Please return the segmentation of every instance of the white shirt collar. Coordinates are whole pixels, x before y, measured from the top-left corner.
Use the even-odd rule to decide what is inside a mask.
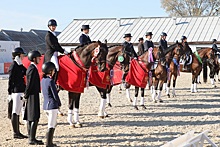
[[[33,62],[30,63],[33,64],[37,69],[37,65]]]
[[[125,42],[130,43],[132,42],[125,40]]]
[[[51,31],[52,30],[48,30],[55,36],[56,36],[56,33]]]
[[[88,34],[85,34],[83,31],[82,34],[86,35],[88,38]]]
[[[151,39],[147,38],[145,39],[148,41],[153,41]]]

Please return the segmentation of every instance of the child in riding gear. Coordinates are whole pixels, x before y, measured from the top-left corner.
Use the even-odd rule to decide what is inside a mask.
[[[82,33],[80,37],[79,36],[79,41],[81,45],[86,45],[92,42],[91,41],[91,40],[89,36],[88,37],[90,27],[88,26],[90,25],[82,25],[81,32],[82,30]]]
[[[181,40],[184,48],[184,51],[186,56],[184,60],[183,69],[185,69],[186,65],[189,61],[190,57],[191,54],[192,56],[192,51],[188,44],[187,39],[187,37],[186,36],[182,36]]]
[[[26,85],[25,87],[24,77],[26,72],[26,68],[23,66],[22,61],[23,58],[25,53],[23,49],[24,48],[18,47],[12,51],[13,61],[9,68],[9,73],[8,92],[9,98],[13,101],[12,108],[11,122],[12,124],[14,134],[14,138],[20,139],[27,138],[29,138],[20,133],[19,126],[19,117],[23,103],[23,94],[25,90]]]
[[[159,48],[162,49],[163,53],[167,48],[168,46],[167,45],[167,41],[166,40],[167,34],[164,32],[161,33],[161,38],[159,42]]]
[[[148,32],[144,35],[146,36],[146,40],[144,44],[144,48],[145,52],[148,51],[149,48],[154,48],[154,45],[151,39],[152,39],[152,34],[153,36],[152,32]]]
[[[46,145],[47,147],[51,147],[54,146],[53,141],[53,137],[56,125],[57,125],[57,119],[58,109],[61,105],[61,104],[56,87],[54,80],[53,81],[52,77],[55,72],[55,68],[56,70],[54,63],[50,62],[47,62],[42,65],[43,78],[41,82],[41,86],[44,99],[43,108],[47,115],[48,119],[48,130],[46,136]]]
[[[54,78],[55,83],[56,83],[58,76],[59,66],[57,56],[58,58],[58,52],[67,54],[70,52],[68,52],[62,48],[60,44],[58,43],[58,39],[57,39],[55,31],[57,26],[57,22],[53,19],[51,19],[50,21],[49,19],[48,26],[49,30],[46,35],[45,37],[46,47],[47,50],[44,57],[44,63],[50,61],[54,63],[56,68],[56,73],[55,73],[53,78]]]
[[[144,40],[143,37],[139,38],[138,42],[139,41],[138,47],[138,51],[137,55],[140,56],[144,53],[144,44],[143,46]]]
[[[217,44],[217,40],[215,39],[212,40],[213,43],[212,48],[215,52],[215,54],[218,53],[220,53],[220,50],[218,48],[216,42]]]
[[[37,64],[39,64],[41,55],[38,51],[32,51],[28,53],[28,58],[31,62],[31,63],[27,70],[26,75],[26,87],[24,97],[27,100],[26,105],[25,111],[24,120],[27,120],[27,126],[29,138],[29,144],[32,145],[41,145],[44,143],[40,140],[37,140],[35,136],[36,136],[36,132],[40,116],[40,100],[39,96],[40,90],[40,78],[37,67]]]

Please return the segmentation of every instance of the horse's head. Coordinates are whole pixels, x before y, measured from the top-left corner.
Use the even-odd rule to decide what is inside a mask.
[[[160,48],[156,47],[154,49],[153,47],[152,54],[155,62],[155,60],[163,61],[165,58],[165,56],[163,52]]]
[[[127,72],[129,69],[130,60],[130,56],[124,52],[123,46],[121,45],[117,45],[109,47],[109,51],[107,56],[107,60],[109,64],[110,68],[114,68],[113,67],[118,60],[119,62],[121,67],[124,72]]]
[[[183,53],[183,46],[180,42],[179,44],[177,40],[173,50],[172,55],[175,56],[173,55],[181,56]]]
[[[95,61],[98,66],[99,71],[103,72],[106,68],[106,58],[108,51],[107,45],[103,43],[102,43],[99,41],[97,41],[97,45],[96,48],[92,51],[92,55]]]
[[[210,49],[207,49],[207,51],[205,55],[208,59],[213,59],[213,61],[215,57],[215,53],[212,48],[208,48]]]

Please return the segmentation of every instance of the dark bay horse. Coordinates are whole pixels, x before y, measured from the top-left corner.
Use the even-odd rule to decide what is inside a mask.
[[[201,58],[201,60],[206,59],[207,59],[209,64],[210,64],[210,67],[212,67],[214,60],[214,53],[212,49],[213,48],[203,48],[205,49],[201,49],[197,51],[199,56],[197,58],[196,53],[196,51],[193,55],[192,53],[192,62],[189,66],[192,74],[192,80],[191,91],[192,93],[197,92],[197,82],[198,74],[199,76],[202,70],[205,66],[202,66],[202,63],[199,58]],[[214,73],[213,69],[215,68],[211,68],[211,72]],[[207,77],[203,77],[204,79],[205,82],[207,78]],[[208,75],[206,74],[205,74],[203,75]],[[214,75],[213,73],[213,78],[214,76]]]
[[[166,60],[168,66],[167,81],[166,93],[168,97],[170,97],[169,90],[170,92],[170,87],[172,76],[173,78],[173,85],[172,94],[174,98],[176,96],[175,89],[177,77],[178,76],[180,71],[180,64],[179,66],[180,59],[181,55],[182,57],[183,51],[183,47],[181,43],[176,42],[176,43],[172,45],[168,48],[167,49]]]
[[[78,55],[79,59],[75,59],[72,53],[70,57],[75,64],[87,72],[91,65],[92,61],[93,58],[97,64],[99,71],[104,71],[106,68],[106,63],[107,49],[107,45],[102,43],[99,41],[98,41],[82,47],[77,47],[73,52],[74,52]],[[80,122],[79,121],[79,106],[81,93],[74,92],[70,92],[68,93],[69,97],[69,105],[68,116],[67,120],[70,125],[74,127],[80,127],[82,126]],[[72,118],[72,114],[74,114],[74,121],[76,124],[74,125]],[[81,64],[82,62],[84,66],[80,65],[78,61],[76,60],[80,60]],[[98,47],[98,52],[97,50]]]

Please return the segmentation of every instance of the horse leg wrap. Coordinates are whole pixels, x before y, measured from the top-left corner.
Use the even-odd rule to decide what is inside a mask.
[[[104,117],[105,116],[104,113],[106,103],[106,99],[103,99],[102,97],[99,110],[98,116]]]
[[[75,123],[79,123],[79,109],[75,108],[74,107],[73,113],[74,111],[74,121]]]
[[[155,99],[156,97],[156,92],[154,86],[152,86],[152,100],[155,101],[157,100]]]
[[[173,87],[172,92],[173,97],[176,96],[175,89],[175,87]]]
[[[144,97],[141,97],[140,105],[144,105],[145,100]]]
[[[133,106],[136,106],[137,104],[137,97],[134,97],[133,104]]]
[[[73,125],[72,118],[73,110],[68,109],[70,110],[68,110],[68,115],[67,120],[70,125]]]
[[[197,83],[194,83],[194,92],[197,92]]]
[[[216,87],[215,86],[214,78],[211,78],[210,80],[212,87]]]
[[[170,87],[167,87],[166,93],[168,96],[170,89]]]
[[[192,84],[191,87],[191,91],[193,94],[194,90],[194,84]]]
[[[110,93],[107,93],[106,96],[106,100],[109,105],[110,102]]]
[[[158,96],[157,94],[157,99],[160,100],[161,98],[161,91],[159,89],[157,92]]]
[[[164,83],[163,86],[163,90],[165,90],[166,92],[167,88],[167,83]]]
[[[133,102],[132,101],[130,97],[130,89],[128,87],[126,90],[126,96],[129,102]]]

